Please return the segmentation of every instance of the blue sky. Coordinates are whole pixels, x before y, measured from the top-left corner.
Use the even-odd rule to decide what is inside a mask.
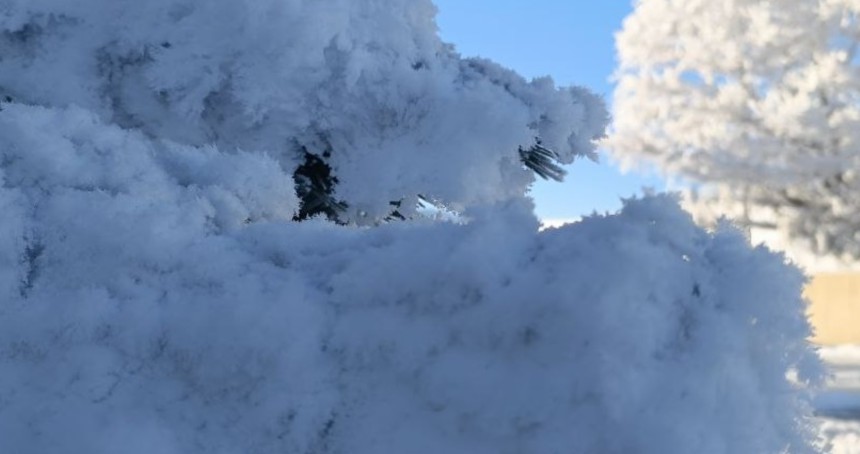
[[[515,70],[526,77],[552,76],[559,85],[583,85],[611,100],[612,87],[610,78],[615,66],[614,34],[631,10],[630,0],[589,1],[555,0],[434,0],[439,10],[438,21],[442,38],[454,44],[465,57],[479,55],[491,59]],[[665,185],[653,175],[623,174],[610,162],[607,156],[601,155],[601,162],[597,164],[583,160],[569,168],[569,175],[564,183],[540,181],[533,190],[537,205],[537,215],[543,219],[570,219],[596,211],[614,211],[620,207],[620,198],[640,193],[643,187],[662,189]]]

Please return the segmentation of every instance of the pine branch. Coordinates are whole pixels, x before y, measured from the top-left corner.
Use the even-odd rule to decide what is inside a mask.
[[[336,177],[332,175],[332,169],[323,159],[329,157],[329,152],[324,152],[322,157],[310,153],[306,148],[302,147],[305,161],[294,171],[294,178],[297,194],[302,201],[299,213],[294,216],[294,220],[301,221],[323,214],[330,220],[340,222],[340,215],[347,209],[347,204],[334,198],[333,194],[334,188],[338,181]]]
[[[528,149],[519,148],[520,157],[523,164],[544,179],[550,179],[561,182],[568,172],[560,166],[558,154],[554,151],[542,146],[540,140],[537,140],[535,144]]]

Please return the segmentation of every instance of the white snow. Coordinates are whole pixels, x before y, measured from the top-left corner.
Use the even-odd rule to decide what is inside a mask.
[[[349,200],[352,218],[377,218],[388,213],[390,201],[403,200],[407,210],[419,195],[457,209],[521,196],[535,176],[519,162],[518,148],[531,146],[537,136],[567,164],[576,157],[593,154],[592,140],[602,134],[608,118],[601,99],[579,87],[556,87],[549,77],[530,81],[486,59],[464,59],[437,37],[433,5],[427,0],[387,0],[383,2],[340,0],[316,2],[277,0],[188,2],[179,0],[80,0],[15,0],[2,3],[0,47],[5,50],[0,65],[0,94],[24,103],[55,106],[77,105],[110,123],[179,144],[268,154],[289,172],[300,162],[302,146],[317,155],[328,151],[339,182],[336,196]]]
[[[814,402],[816,410],[822,417],[823,423],[821,430],[823,437],[832,442],[832,454],[860,454],[860,346],[854,345],[841,345],[820,348],[819,353],[827,365],[830,377],[826,389],[817,395]]]
[[[489,61],[462,59],[436,36],[433,5],[424,0],[151,0],[11,0],[0,3],[0,95],[12,97],[0,107],[0,453],[411,453],[748,453],[815,452],[807,391],[819,377],[818,358],[805,340],[809,332],[800,291],[805,278],[783,256],[749,244],[742,233],[726,225],[706,232],[669,195],[627,201],[622,212],[542,231],[524,194],[534,176],[519,162],[517,149],[539,137],[566,161],[590,154],[607,120],[601,101],[583,89],[555,88],[550,79],[527,80]],[[302,147],[330,151],[340,197],[372,219],[396,201],[422,195],[458,211],[455,223],[422,216],[407,222],[340,226],[323,220],[291,221],[299,205],[292,179]]]
[[[831,444],[827,452],[834,454],[856,454],[860,453],[860,421],[854,420],[824,419],[821,430],[823,435]]]
[[[541,229],[556,228],[560,227],[577,222],[581,220],[581,218],[569,218],[571,219],[563,218],[553,218],[551,219],[541,219]]]

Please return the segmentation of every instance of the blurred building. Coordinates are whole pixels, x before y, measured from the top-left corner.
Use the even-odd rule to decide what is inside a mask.
[[[809,312],[811,322],[815,330],[814,342],[825,345],[840,344],[860,344],[860,272],[821,272],[814,275],[806,290],[806,295],[810,302]]]
[[[786,251],[787,257],[805,269],[811,279],[804,293],[810,303],[808,312],[815,334],[812,339],[815,343],[823,345],[850,344],[860,345],[860,265],[843,261],[830,257],[823,257],[809,252],[800,244],[792,243],[772,229],[751,228],[750,234],[753,244],[764,243],[773,249]]]

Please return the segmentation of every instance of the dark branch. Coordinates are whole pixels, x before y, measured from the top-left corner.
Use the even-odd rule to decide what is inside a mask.
[[[528,149],[520,147],[519,152],[521,160],[525,166],[532,170],[543,179],[551,179],[559,182],[563,180],[567,173],[565,169],[563,169],[559,163],[559,157],[556,152],[542,146],[539,140],[534,145]]]

